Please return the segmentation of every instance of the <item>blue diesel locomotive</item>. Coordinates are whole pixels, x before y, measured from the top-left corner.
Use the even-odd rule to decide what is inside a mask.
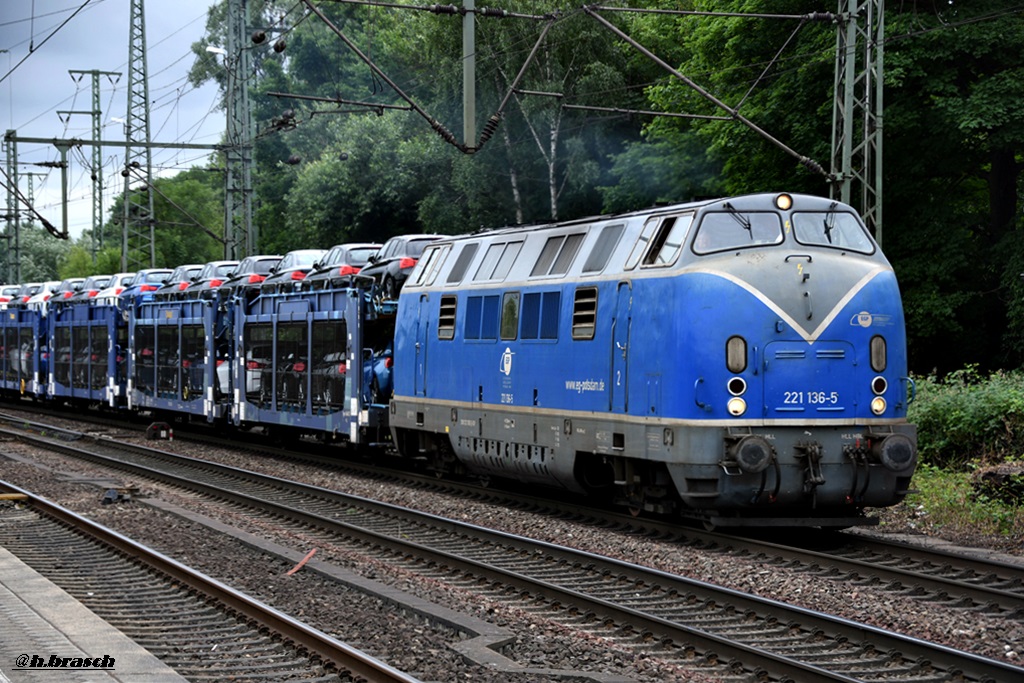
[[[390,426],[394,443],[403,454],[427,458],[435,468],[535,483],[602,498],[634,510],[668,512],[701,519],[708,526],[761,525],[847,526],[876,523],[864,510],[896,504],[906,496],[916,461],[916,431],[905,419],[910,394],[903,313],[895,272],[850,206],[817,196],[760,194],[670,206],[622,215],[492,231],[442,240],[428,247],[400,296],[396,324]]]

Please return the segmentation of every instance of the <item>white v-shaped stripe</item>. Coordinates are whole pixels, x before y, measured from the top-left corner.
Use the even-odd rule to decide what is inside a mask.
[[[828,327],[852,298],[858,294],[868,283],[880,274],[892,270],[886,266],[879,265],[868,272],[854,285],[848,289],[844,296],[840,299],[824,319],[813,331],[809,331],[788,314],[763,292],[748,282],[730,273],[717,270],[695,270],[691,272],[699,272],[720,277],[735,284],[748,292],[768,307],[800,334],[803,339],[809,344],[813,344],[824,329]]]

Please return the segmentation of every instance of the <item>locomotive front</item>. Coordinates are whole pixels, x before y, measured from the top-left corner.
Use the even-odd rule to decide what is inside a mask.
[[[903,313],[895,274],[857,215],[847,205],[816,197],[780,194],[736,198],[703,206],[693,222],[690,260],[676,281],[683,309],[678,337],[687,360],[676,369],[680,388],[675,412],[691,426],[682,430],[687,456],[668,465],[679,495],[689,507],[704,511],[711,524],[735,524],[740,516],[766,523],[846,526],[876,522],[863,509],[897,504],[906,496],[916,461],[916,432],[905,419],[911,382],[908,376]]]

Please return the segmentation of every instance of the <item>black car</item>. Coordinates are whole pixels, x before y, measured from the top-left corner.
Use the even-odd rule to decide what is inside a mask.
[[[40,304],[41,309],[45,311],[48,303],[66,303],[79,289],[84,282],[86,278],[66,278],[46,296],[41,299]],[[38,294],[29,303],[31,307],[33,301],[40,298]]]
[[[109,273],[105,275],[94,275],[87,278],[71,296],[66,299],[68,303],[76,303],[93,299],[102,290],[109,286],[113,278]]]
[[[369,263],[360,271],[361,275],[372,277],[380,287],[381,296],[386,300],[395,299],[426,247],[432,242],[443,238],[442,235],[415,234],[391,237],[378,252],[370,258]]]
[[[382,245],[377,243],[350,243],[336,245],[329,250],[325,256],[316,263],[303,282],[305,286],[314,289],[327,287],[332,281],[359,273],[373,255],[379,251]]]
[[[204,264],[184,264],[175,268],[170,275],[158,289],[154,294],[154,298],[162,299],[169,298],[181,293],[190,285],[193,278],[197,277],[204,267]]]
[[[278,289],[281,285],[290,284],[304,279],[316,263],[326,255],[326,249],[302,249],[288,252],[271,271],[262,284],[264,290],[271,290]]]
[[[228,278],[220,285],[221,290],[225,290],[261,284],[282,259],[282,255],[254,255],[243,258],[235,269],[228,274]]]
[[[208,261],[198,275],[192,279],[183,292],[186,297],[198,297],[209,298],[229,276],[239,264],[239,261],[231,260]]]

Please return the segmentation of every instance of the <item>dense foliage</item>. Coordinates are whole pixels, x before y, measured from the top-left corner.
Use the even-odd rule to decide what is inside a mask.
[[[631,7],[716,12],[718,16],[602,11],[599,15],[630,38],[626,41],[577,4],[507,0],[499,6],[516,17],[477,16],[477,140],[462,140],[462,16],[349,3],[315,2],[326,22],[302,3],[250,2],[254,25],[267,26],[267,41],[249,46],[255,71],[247,77],[256,120],[255,214],[262,252],[273,252],[416,232],[458,233],[492,226],[570,218],[704,196],[782,190],[829,194],[827,179],[797,162],[794,153],[830,167],[836,26],[811,14],[836,10],[834,0],[640,0]],[[1024,359],[1024,255],[1019,204],[1024,135],[1024,9],[1010,0],[970,3],[958,0],[887,3],[884,84],[884,245],[904,291],[912,369],[939,376],[973,362],[983,369],[1018,367]],[[223,228],[223,174],[200,169],[160,182],[156,213],[159,266],[217,257]],[[225,45],[225,1],[213,7],[190,78],[196,84],[215,78],[223,88],[226,69],[205,51],[206,44]],[[113,207],[105,244],[120,243],[120,205]],[[83,268],[82,254],[64,262],[66,271]],[[641,46],[665,62],[668,68],[642,53]],[[760,13],[785,14],[788,18],[752,17]],[[759,130],[737,122],[741,115]]]
[[[963,470],[970,466],[997,464],[1007,460],[1018,460],[1024,457],[1024,371],[998,372],[987,375],[973,365],[940,379],[930,376],[916,380],[916,398],[909,408],[909,420],[918,426],[919,458],[927,465],[955,470]]]

